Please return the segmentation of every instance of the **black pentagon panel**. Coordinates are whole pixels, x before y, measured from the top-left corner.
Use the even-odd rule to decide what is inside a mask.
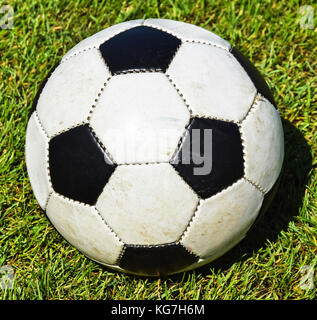
[[[118,34],[100,45],[100,50],[102,55],[112,74],[117,74],[121,72],[137,69],[152,70],[153,69],[165,72],[175,53],[181,43],[181,40],[170,34],[160,30],[146,26],[138,26]]]
[[[183,178],[201,198],[206,199],[228,187],[244,176],[243,147],[238,126],[234,123],[212,119],[198,118],[194,118],[189,125],[185,136],[174,158],[172,159],[171,164]]]
[[[187,267],[192,264],[198,261],[198,257],[186,250],[185,247],[180,244],[170,243],[171,244],[147,246],[125,245],[123,254],[119,262],[120,267],[134,273],[139,273],[144,275],[155,276],[164,275],[172,273]]]
[[[62,133],[51,139],[49,146],[49,163],[50,175],[53,188],[56,192],[71,199],[79,201],[87,204],[94,205],[104,186],[115,169],[116,165],[112,163],[108,156],[104,152],[97,142],[88,125],[82,125]]]
[[[33,101],[33,103],[30,112],[30,117],[32,114],[36,109],[40,95],[42,92],[48,80],[57,67],[58,67],[59,63],[56,63],[43,80],[40,85],[36,95]]]
[[[247,73],[254,84],[258,92],[261,94],[271,102],[274,106],[276,109],[276,106],[272,93],[264,79],[260,73],[256,68],[237,48],[233,47],[232,46],[231,51],[233,55],[244,69]]]

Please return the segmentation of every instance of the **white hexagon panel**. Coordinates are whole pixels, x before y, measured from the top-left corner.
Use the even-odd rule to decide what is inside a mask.
[[[158,164],[128,165],[122,165],[117,168],[111,177],[97,201],[96,207],[104,219],[122,240],[125,243],[131,245],[160,245],[175,242],[180,238],[188,223],[198,203],[198,197],[194,191],[189,187],[168,163],[162,163]]]
[[[101,261],[106,264],[111,265],[115,264],[120,254],[123,247],[123,244],[114,232],[108,226],[94,207],[81,203],[73,201],[53,192],[50,196],[47,205],[46,212],[49,219],[64,238],[70,243],[81,251],[86,255],[96,261]]]
[[[95,133],[108,151],[112,156],[114,161],[119,164],[168,162],[171,158],[190,118],[190,114],[183,100],[171,84],[167,77],[163,73],[155,72],[148,73],[134,73],[122,74],[114,76],[105,87],[100,96],[90,117],[90,124]]]
[[[238,122],[244,118],[253,102],[256,94],[256,88],[246,72],[243,68],[232,55],[231,53],[216,46],[190,42],[186,42],[181,45],[177,54],[167,70],[167,74],[178,89],[183,93],[186,100],[192,111],[194,116],[208,117],[222,120]]]
[[[281,171],[284,155],[284,140],[282,124],[278,111],[274,107],[266,98],[258,98],[255,102],[248,115],[241,125],[241,132],[244,143],[245,159],[245,176],[266,193],[270,190],[276,181]]]
[[[39,97],[36,109],[40,120],[49,137],[52,137],[70,128],[78,125],[87,121],[87,117],[90,109],[95,99],[109,77],[110,74],[104,62],[98,49],[93,48],[85,52],[74,55],[71,60],[66,60],[58,65],[49,78]]]

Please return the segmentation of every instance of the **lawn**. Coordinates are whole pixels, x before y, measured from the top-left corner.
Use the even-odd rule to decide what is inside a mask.
[[[316,65],[317,19],[311,22],[313,28],[304,28],[302,23],[301,2],[293,0],[269,1],[235,1],[231,2],[202,0],[92,1],[51,1],[20,0],[4,2],[14,8],[14,24],[12,29],[0,30],[1,69],[0,80],[0,265],[13,267],[14,277],[14,288],[0,289],[0,299],[238,299],[316,299],[317,271],[317,175],[316,171],[317,133]],[[124,21],[149,17],[166,18],[192,23],[214,32],[238,47],[257,67],[265,77],[273,93],[282,117],[285,136],[285,164],[279,190],[271,207],[263,218],[240,244],[214,263],[193,271],[164,278],[147,278],[118,273],[104,268],[86,258],[60,236],[48,221],[35,200],[27,175],[24,154],[25,131],[32,103],[41,82],[48,72],[62,57],[65,53],[81,40],[109,26]],[[317,5],[313,9],[317,17]],[[308,283],[302,283],[306,276]]]

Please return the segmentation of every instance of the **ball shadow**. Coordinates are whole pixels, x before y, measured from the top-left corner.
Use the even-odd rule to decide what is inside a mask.
[[[275,241],[282,230],[286,230],[290,221],[294,220],[298,213],[301,206],[312,165],[312,161],[311,150],[304,137],[300,131],[293,125],[288,120],[282,119],[285,143],[285,157],[279,187],[271,204],[268,209],[250,230],[245,238],[236,246],[221,257],[214,261],[193,271],[187,272],[190,274],[194,272],[203,276],[210,274],[210,269],[213,269],[216,273],[221,272],[226,270],[236,262],[242,262],[246,260],[251,256],[253,252],[264,246],[268,239],[271,242]],[[184,276],[180,275],[170,276],[171,280],[178,281]]]

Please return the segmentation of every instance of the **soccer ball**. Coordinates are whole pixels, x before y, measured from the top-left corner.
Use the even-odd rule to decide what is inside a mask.
[[[277,186],[284,157],[283,131],[279,114],[267,85],[256,69],[239,51],[217,35],[193,25],[164,19],[146,19],[129,21],[112,26],[84,40],[71,49],[50,73],[36,96],[26,135],[26,160],[29,177],[37,201],[59,233],[71,244],[92,260],[114,269],[135,274],[156,276],[189,270],[212,261],[226,252],[244,238],[250,228],[269,202]]]

